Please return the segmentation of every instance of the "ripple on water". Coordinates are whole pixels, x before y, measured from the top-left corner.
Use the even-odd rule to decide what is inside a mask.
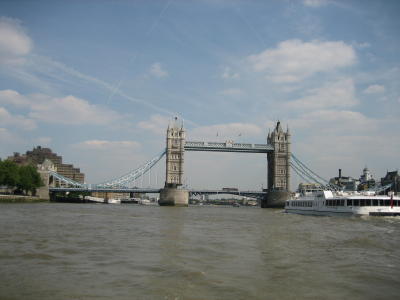
[[[46,261],[55,259],[58,257],[45,253],[25,253],[18,256],[19,259],[34,260],[44,260]]]

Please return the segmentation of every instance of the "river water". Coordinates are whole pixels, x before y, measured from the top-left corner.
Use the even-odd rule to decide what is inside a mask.
[[[202,299],[400,299],[400,218],[358,217],[317,217],[286,214],[279,210],[248,208],[194,206],[186,208],[128,205],[42,203],[38,204],[0,204],[0,299]]]

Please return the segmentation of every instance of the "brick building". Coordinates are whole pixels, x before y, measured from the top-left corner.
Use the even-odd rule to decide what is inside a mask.
[[[62,161],[62,157],[52,152],[51,148],[43,148],[40,146],[38,146],[29,151],[21,155],[20,153],[16,152],[11,156],[6,159],[13,161],[19,165],[23,165],[32,164],[36,166],[43,163],[45,159],[50,160],[55,166],[56,172],[61,175],[68,178],[80,183],[84,183],[84,174],[80,172],[80,168],[76,168],[71,164],[64,164]],[[63,184],[59,183],[60,187]]]

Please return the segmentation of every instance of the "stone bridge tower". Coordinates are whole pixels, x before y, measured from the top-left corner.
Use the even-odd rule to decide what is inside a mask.
[[[174,187],[181,186],[182,184],[184,160],[185,133],[182,123],[180,126],[177,123],[177,118],[175,118],[174,122],[168,126],[167,132],[166,147],[166,178],[165,187]]]
[[[268,189],[273,189],[290,191],[290,165],[291,149],[290,151],[291,140],[290,142],[291,136],[288,128],[286,132],[283,131],[279,120],[273,132],[268,134],[267,143],[274,146],[274,151],[267,154],[268,162]]]
[[[291,148],[291,135],[288,129],[284,132],[279,121],[278,121],[274,130],[268,134],[267,143],[274,147],[274,151],[267,154],[268,164],[268,194],[265,200],[261,202],[261,207],[283,207],[285,202],[290,196],[290,170]]]
[[[164,206],[188,206],[189,195],[188,191],[181,188],[183,183],[184,163],[185,131],[183,126],[183,122],[179,125],[176,116],[174,120],[168,127],[166,141],[166,175],[165,186],[160,193],[159,205]]]

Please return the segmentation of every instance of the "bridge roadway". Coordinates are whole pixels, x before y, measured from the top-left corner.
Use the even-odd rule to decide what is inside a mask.
[[[119,193],[160,193],[161,189],[155,188],[91,188],[69,187],[50,187],[49,190],[51,192],[107,192],[112,193],[110,192]],[[223,190],[217,190],[211,189],[207,190],[195,189],[188,189],[190,195],[204,195],[227,194],[251,197],[258,198],[263,197],[268,193],[264,191],[260,191],[244,190],[243,191],[237,190],[229,190],[231,191]]]

